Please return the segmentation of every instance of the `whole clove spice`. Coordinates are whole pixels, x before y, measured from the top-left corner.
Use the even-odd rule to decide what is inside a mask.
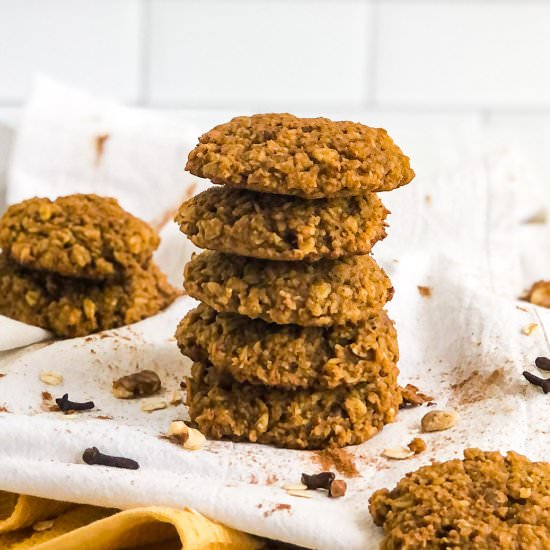
[[[139,469],[139,464],[134,460],[129,458],[106,455],[102,453],[95,447],[85,449],[82,458],[85,463],[91,465],[100,465],[118,468],[134,470]]]
[[[523,371],[523,375],[527,380],[529,382],[534,385],[538,386],[542,389],[545,394],[550,392],[550,379],[544,379],[537,376],[527,371]]]
[[[544,357],[537,357],[535,361],[535,365],[541,370],[546,371],[550,371],[550,358]]]
[[[333,482],[335,478],[335,474],[327,471],[328,472],[322,472],[318,474],[309,475],[302,472],[301,481],[306,487],[308,489],[314,490],[319,489],[324,489],[328,491],[332,482]]]
[[[67,392],[60,398],[56,398],[55,401],[60,410],[64,412],[71,411],[78,411],[94,409],[95,405],[93,401],[81,402],[74,402],[69,400]]]

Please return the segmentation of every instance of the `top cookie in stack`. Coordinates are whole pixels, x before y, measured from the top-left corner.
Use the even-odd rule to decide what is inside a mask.
[[[181,351],[195,361],[187,399],[191,417],[203,432],[212,437],[263,442],[293,448],[319,448],[361,443],[394,419],[401,397],[397,382],[398,349],[395,329],[382,308],[394,293],[390,280],[368,254],[376,242],[385,237],[386,210],[374,192],[391,190],[409,182],[415,176],[406,157],[383,130],[349,122],[333,122],[327,119],[300,119],[288,114],[270,114],[236,118],[207,132],[189,156],[187,170],[224,186],[207,190],[182,205],[176,218],[183,232],[198,246],[212,250],[194,257],[185,269],[185,287],[190,295],[204,302],[182,320],[176,334]]]
[[[160,241],[158,234],[151,226],[122,209],[115,199],[89,194],[77,194],[58,198],[54,202],[46,198],[33,198],[10,206],[0,221],[0,314],[51,330],[59,336],[73,337],[134,322],[154,314],[171,303],[177,294],[151,259],[153,253]]]

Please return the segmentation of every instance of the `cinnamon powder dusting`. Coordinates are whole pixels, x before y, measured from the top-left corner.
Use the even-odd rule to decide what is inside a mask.
[[[499,368],[487,375],[482,375],[478,370],[474,370],[471,374],[461,381],[451,385],[451,387],[460,404],[472,404],[491,396],[494,392],[496,388],[504,383],[504,368]]]
[[[278,511],[282,511],[285,510],[289,511],[292,509],[291,505],[282,503],[279,503],[274,506],[271,510],[268,510],[263,513],[263,516],[266,518],[270,516],[274,513]]]
[[[344,449],[340,448],[330,448],[324,450],[316,451],[314,454],[315,461],[319,463],[323,471],[330,471],[333,467],[341,474],[347,477],[355,477],[359,476],[359,472],[350,453]]]

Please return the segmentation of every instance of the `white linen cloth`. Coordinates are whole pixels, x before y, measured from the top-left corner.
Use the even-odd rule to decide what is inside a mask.
[[[301,472],[316,473],[320,468],[315,452],[283,450],[261,445],[208,442],[203,450],[188,452],[159,437],[173,419],[187,416],[183,404],[148,414],[140,410],[140,400],[119,401],[109,393],[113,378],[149,367],[159,372],[167,397],[189,369],[189,362],[179,354],[173,336],[177,322],[195,302],[185,296],[161,314],[134,325],[85,338],[44,342],[25,347],[37,330],[31,327],[26,341],[16,325],[0,318],[0,344],[19,348],[0,352],[0,406],[8,411],[0,414],[0,489],[72,501],[124,508],[141,505],[187,506],[238,529],[312,548],[376,549],[382,532],[373,524],[368,511],[368,499],[374,489],[393,486],[404,473],[431,462],[461,456],[464,448],[474,446],[487,450],[515,450],[534,459],[548,459],[547,414],[549,397],[523,379],[521,373],[526,368],[536,372],[532,362],[538,355],[550,355],[550,311],[517,301],[524,287],[538,278],[550,278],[549,227],[521,224],[526,213],[539,209],[541,193],[516,154],[507,150],[488,155],[462,169],[427,178],[421,174],[406,188],[381,196],[391,211],[389,237],[375,247],[375,255],[392,279],[397,293],[387,308],[399,329],[401,384],[412,383],[433,396],[439,408],[453,407],[460,413],[459,423],[449,431],[423,435],[428,451],[406,461],[391,461],[381,456],[383,448],[405,445],[419,435],[419,422],[427,407],[400,411],[398,420],[370,441],[346,451],[361,475],[349,479],[347,496],[333,500],[320,493],[307,500],[290,496],[281,487],[286,482],[299,482]],[[50,86],[39,90],[27,112],[16,149],[9,196],[12,201],[34,194],[54,195],[83,190],[117,195],[125,206],[148,219],[173,207],[189,184],[183,173],[186,133],[174,133],[159,145],[158,166],[151,157],[147,170],[132,170],[136,157],[143,163],[146,149],[133,133],[141,127],[139,111],[121,117],[118,106],[100,107],[93,101]],[[99,110],[105,116],[101,130],[117,137],[110,124],[120,121],[121,141],[100,184],[93,185],[92,171],[82,158],[83,145],[89,137],[80,123]],[[184,236],[169,228],[157,259],[176,278],[191,249]],[[81,458],[84,448],[95,445],[106,453],[134,458],[141,464],[138,471],[127,471],[84,465]],[[42,397],[44,390],[57,397],[67,392],[73,400],[95,400],[96,410],[72,416],[47,410]],[[55,370],[65,376],[62,386],[46,386],[38,379],[41,371]],[[42,151],[46,138],[67,144],[81,143],[81,147]],[[150,118],[160,140],[165,138],[161,120]],[[535,322],[539,328],[530,336],[522,335],[521,328]],[[431,297],[420,296],[417,286],[431,287]],[[151,179],[164,183],[154,194],[149,187]],[[58,122],[69,104],[72,116]]]

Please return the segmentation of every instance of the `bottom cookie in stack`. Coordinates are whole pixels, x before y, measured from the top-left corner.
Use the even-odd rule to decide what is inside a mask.
[[[236,382],[229,374],[220,372],[207,363],[195,362],[192,371],[192,377],[187,380],[187,402],[190,416],[203,434],[215,439],[227,438],[237,441],[250,441],[297,449],[318,449],[358,444],[372,437],[395,418],[401,398],[397,385],[396,374],[378,378],[352,386],[342,386],[328,390],[284,390],[271,387]]]
[[[0,254],[0,314],[33,325],[47,329],[62,337],[75,337],[132,323],[154,315],[172,303],[179,293],[168,282],[165,276],[152,261],[146,269],[135,265],[126,277],[105,281],[95,281],[65,277],[49,273],[25,269]]]
[[[187,315],[179,325],[176,335],[181,351],[195,361],[192,378],[188,382],[188,403],[190,415],[202,432],[211,437],[255,441],[291,448],[309,449],[356,444],[371,438],[387,423],[393,421],[401,401],[401,394],[397,382],[398,370],[396,365],[398,358],[397,338],[393,324],[383,310],[373,311],[368,318],[357,324],[322,328],[275,324],[230,313],[219,313],[202,303]]]

